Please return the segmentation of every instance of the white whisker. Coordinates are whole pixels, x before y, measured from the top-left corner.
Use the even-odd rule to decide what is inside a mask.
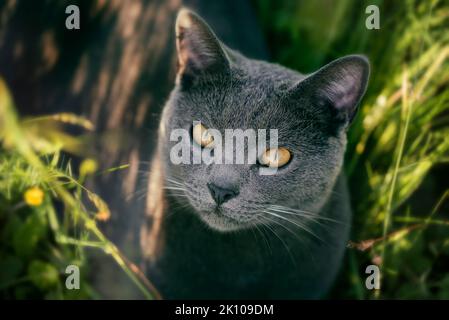
[[[318,236],[305,225],[301,223],[298,221],[293,221],[283,216],[273,212],[267,211],[263,211],[273,216],[286,221],[292,224],[305,231],[316,238],[317,239],[323,242],[325,241],[320,237]]]
[[[261,231],[257,225],[258,224],[254,224],[255,227],[258,232],[260,233],[266,244],[269,249],[271,256],[273,253],[273,252],[270,245],[268,240],[265,234]]]
[[[163,189],[170,190],[174,190],[185,191],[185,188],[176,187],[166,186],[164,187],[163,188]]]
[[[270,209],[279,212],[278,210],[282,211],[284,213],[288,214],[301,216],[306,217],[310,217],[310,218],[322,220],[336,223],[341,224],[343,224],[343,222],[327,217],[323,217],[318,214],[314,214],[314,213],[302,210],[287,207],[276,205],[272,205],[268,208]]]
[[[314,222],[323,227],[325,226],[319,221],[318,220],[319,217],[317,216],[308,215],[301,213],[289,212],[289,211],[272,208],[268,208],[267,210],[273,211],[279,213],[283,213],[295,216],[299,216],[305,218],[309,221]]]
[[[290,249],[283,239],[281,238],[269,224],[260,220],[257,220],[265,227],[271,231],[280,241],[282,243],[291,259],[291,260],[295,267],[297,266],[296,262]],[[267,218],[265,217],[261,216],[261,218]],[[268,219],[268,221],[273,221],[270,219]]]

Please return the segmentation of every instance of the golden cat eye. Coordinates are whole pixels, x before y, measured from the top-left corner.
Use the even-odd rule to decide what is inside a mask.
[[[283,166],[287,164],[291,158],[291,154],[289,150],[283,147],[279,147],[281,148],[273,149],[269,149],[267,150],[260,156],[259,161],[262,165],[265,165],[272,168],[278,168]]]
[[[213,136],[204,125],[200,124],[196,124],[193,128],[192,135],[193,136],[193,140],[198,144],[203,147],[212,148],[214,145],[214,141]]]

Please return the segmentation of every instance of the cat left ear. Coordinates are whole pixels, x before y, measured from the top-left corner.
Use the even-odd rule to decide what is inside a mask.
[[[336,60],[323,67],[302,81],[301,85],[307,87],[307,91],[313,92],[312,97],[314,102],[331,108],[331,113],[335,116],[335,120],[344,124],[349,124],[353,119],[356,113],[358,105],[366,90],[368,82],[370,70],[369,62],[366,57],[359,55],[351,55]]]
[[[226,71],[229,67],[229,61],[224,50],[216,36],[204,20],[194,13],[184,8],[179,11],[176,22],[176,44],[178,59],[178,70],[177,79],[178,83],[184,77],[195,77],[204,74],[211,74]]]

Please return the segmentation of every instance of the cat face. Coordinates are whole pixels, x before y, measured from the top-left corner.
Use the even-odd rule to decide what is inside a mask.
[[[203,20],[190,11],[182,10],[178,16],[176,27],[179,68],[176,85],[164,110],[160,142],[167,178],[166,187],[179,202],[188,205],[208,226],[221,231],[227,231],[246,228],[259,224],[273,224],[287,208],[318,215],[329,195],[341,170],[346,143],[346,130],[356,112],[358,104],[365,91],[369,72],[369,65],[365,58],[360,56],[350,56],[334,61],[311,75],[305,76],[281,66],[247,58],[221,44]],[[284,156],[274,175],[260,175],[259,167],[268,165],[261,160],[266,150],[256,150],[259,162],[240,164],[174,164],[170,158],[170,150],[180,141],[170,141],[170,132],[177,129],[184,129],[189,133],[188,150],[204,148],[195,139],[194,121],[200,121],[204,128],[215,129],[225,137],[225,129],[267,129],[276,129],[278,136],[278,155]],[[245,156],[251,146],[247,144],[244,148]],[[223,149],[223,156],[234,156],[227,154]]]

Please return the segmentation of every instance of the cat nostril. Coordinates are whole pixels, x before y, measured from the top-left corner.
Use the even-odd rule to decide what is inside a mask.
[[[218,205],[220,205],[225,202],[230,200],[235,197],[239,194],[238,190],[220,187],[212,183],[208,183],[207,186],[209,190],[212,197],[217,204]]]

